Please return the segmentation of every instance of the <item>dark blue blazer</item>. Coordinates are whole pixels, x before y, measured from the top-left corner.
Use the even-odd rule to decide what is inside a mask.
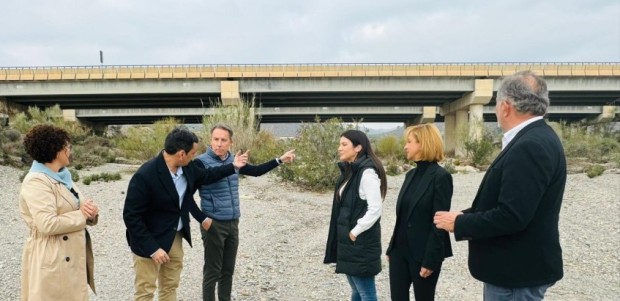
[[[179,218],[181,218],[183,226],[181,233],[191,246],[191,239],[189,217],[189,212],[200,223],[208,217],[201,212],[194,199],[193,195],[199,186],[212,183],[235,172],[232,164],[223,165],[219,167],[207,168],[199,161],[193,160],[189,165],[182,168],[188,183],[182,206],[179,206],[179,196],[177,192],[169,170],[165,163],[162,152],[158,156],[143,164],[132,177],[129,183],[123,211],[123,218],[127,228],[126,233],[128,243],[133,253],[139,256],[148,257],[160,248],[167,252],[170,250],[177,232]]]
[[[491,164],[484,177],[471,207],[456,219],[454,233],[456,240],[469,240],[469,268],[473,277],[481,281],[495,285],[510,288],[527,287],[553,283],[563,277],[562,251],[560,246],[558,226],[559,216],[567,175],[565,156],[561,142],[555,132],[542,119],[528,125],[520,131]]]

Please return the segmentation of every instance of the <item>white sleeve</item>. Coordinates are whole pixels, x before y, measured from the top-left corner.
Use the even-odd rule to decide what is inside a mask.
[[[372,227],[377,220],[381,217],[382,211],[382,201],[380,189],[380,184],[381,182],[377,174],[374,169],[366,169],[362,175],[359,190],[359,196],[367,201],[368,207],[366,214],[364,216],[357,220],[357,225],[350,231],[355,237]]]

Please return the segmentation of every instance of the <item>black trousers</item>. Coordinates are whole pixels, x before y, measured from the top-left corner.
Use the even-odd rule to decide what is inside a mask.
[[[406,254],[402,250],[394,249],[390,252],[389,261],[389,272],[391,299],[394,301],[399,301],[410,300],[410,296],[409,291],[412,284],[415,298],[416,301],[421,301],[434,300],[436,286],[440,272],[440,268],[436,269],[429,277],[425,278],[420,277],[421,263],[414,260],[411,256]]]
[[[221,221],[213,220],[210,230],[206,231],[201,227],[202,238],[205,251],[204,256],[203,279],[202,285],[204,301],[216,301],[215,294],[217,285],[217,296],[219,301],[230,301],[232,292],[233,277],[239,241],[238,219],[227,221]]]

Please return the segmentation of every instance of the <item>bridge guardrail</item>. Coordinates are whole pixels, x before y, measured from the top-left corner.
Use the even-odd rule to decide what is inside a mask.
[[[543,76],[560,77],[620,76],[620,63],[497,63],[445,64],[305,64],[295,65],[291,64],[277,65],[164,65],[158,66],[128,65],[57,67],[16,67],[0,68],[0,81],[46,81],[69,80],[119,80],[142,79],[177,79],[216,78],[269,78],[322,77],[499,77],[509,75],[521,70],[531,70]]]

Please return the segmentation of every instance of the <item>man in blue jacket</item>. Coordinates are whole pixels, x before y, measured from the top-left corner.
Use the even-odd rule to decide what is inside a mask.
[[[208,217],[205,221],[207,226],[201,230],[204,248],[205,248],[203,274],[203,300],[215,301],[215,289],[217,283],[218,289],[218,301],[231,301],[232,282],[239,240],[238,222],[240,217],[239,192],[239,181],[238,174],[233,174],[216,182],[206,185],[202,185],[199,189],[202,210]],[[232,141],[233,131],[229,126],[222,124],[216,124],[211,130],[211,142],[207,152],[197,157],[206,167],[216,167],[233,162],[236,158],[230,151]],[[280,157],[256,166],[247,164],[239,170],[239,174],[254,176],[261,176],[283,163],[291,163],[295,156],[294,150],[290,150]]]
[[[542,300],[547,289],[563,277],[563,265],[558,226],[560,212],[567,175],[565,155],[559,138],[553,130],[543,119],[549,105],[548,91],[545,81],[530,71],[523,71],[504,79],[497,93],[496,102],[496,113],[499,124],[504,132],[501,152],[487,170],[471,208],[458,212],[437,212],[434,221],[438,228],[453,232],[456,240],[469,240],[469,269],[473,277],[484,283],[484,300]]]

